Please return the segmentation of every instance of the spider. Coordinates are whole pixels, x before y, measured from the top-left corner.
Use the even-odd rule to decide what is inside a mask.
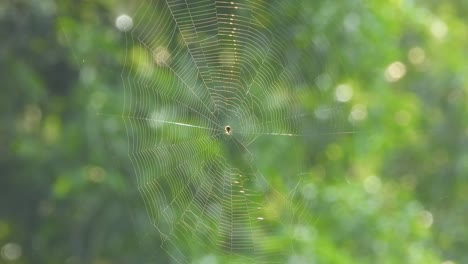
[[[232,133],[231,128],[228,124],[226,127],[225,125],[225,134],[230,135],[231,135],[231,131]]]

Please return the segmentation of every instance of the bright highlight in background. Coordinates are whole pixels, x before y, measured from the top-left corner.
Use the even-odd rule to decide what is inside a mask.
[[[366,178],[363,183],[364,184],[364,188],[366,191],[367,192],[373,194],[378,193],[381,188],[382,184],[380,179],[378,177],[374,176],[370,176]]]
[[[448,29],[448,28],[444,21],[437,19],[433,21],[433,22],[430,26],[430,30],[434,37],[438,39],[443,39],[447,35]]]
[[[341,84],[336,87],[335,94],[336,100],[340,102],[346,102],[350,101],[353,95],[353,91],[351,86],[347,84]]]
[[[123,32],[129,31],[133,26],[133,19],[129,16],[125,14],[121,14],[123,15],[120,15],[116,18],[115,25],[117,28],[119,30]]]
[[[22,255],[22,251],[21,246],[15,243],[7,243],[1,248],[0,252],[3,259],[9,261],[13,261],[18,259]]]
[[[361,104],[357,104],[352,107],[350,115],[350,121],[361,121],[367,118],[367,108],[365,105]]]
[[[406,75],[406,66],[402,62],[398,61],[395,62],[391,63],[387,68],[385,72],[385,77],[387,81],[391,82],[395,82],[399,80]]]
[[[418,47],[414,47],[410,49],[408,53],[408,58],[411,63],[415,65],[417,65],[422,64],[425,60],[426,57],[425,52],[422,48]]]
[[[167,48],[161,46],[157,48],[156,49],[153,54],[153,58],[155,62],[158,66],[163,66],[167,64],[169,60],[171,55]]]

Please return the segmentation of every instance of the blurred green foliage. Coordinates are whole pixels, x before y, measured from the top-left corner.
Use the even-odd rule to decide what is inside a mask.
[[[304,18],[305,24],[283,26],[293,31],[297,49],[304,49],[320,42],[328,42],[328,48],[317,51],[318,59],[301,65],[305,70],[325,69],[334,73],[332,82],[346,82],[353,86],[353,98],[347,104],[354,119],[357,133],[349,137],[339,137],[313,150],[314,161],[310,169],[311,176],[302,184],[312,197],[311,209],[317,217],[303,224],[308,236],[298,246],[306,255],[291,257],[293,263],[468,263],[468,144],[467,63],[468,53],[468,5],[463,0],[433,1],[324,1],[294,0],[284,12],[285,16]],[[0,128],[0,162],[2,176],[0,180],[0,263],[170,263],[168,253],[162,249],[139,198],[133,169],[127,157],[127,136],[121,118],[124,86],[121,77],[126,50],[126,36],[114,27],[115,18],[121,13],[130,13],[138,4],[115,0],[75,1],[38,1],[17,0],[0,2],[0,67],[2,124]],[[319,87],[328,81],[312,75],[313,85]],[[315,103],[313,98],[304,98],[304,105]],[[268,163],[258,165],[267,168]]]

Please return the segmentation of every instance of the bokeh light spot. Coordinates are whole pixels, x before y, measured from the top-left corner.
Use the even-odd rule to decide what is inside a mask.
[[[362,121],[366,119],[367,117],[367,109],[366,105],[361,104],[357,104],[352,107],[349,118],[351,122],[352,121]]]
[[[399,80],[406,75],[406,65],[399,61],[397,61],[392,63],[386,68],[385,73],[385,77],[387,81],[391,82],[395,82]]]
[[[426,210],[424,210],[420,212],[419,217],[420,224],[425,228],[429,228],[432,226],[433,222],[433,214]]]
[[[309,227],[301,225],[299,225],[295,227],[294,232],[294,237],[296,240],[303,241],[309,241],[311,240],[313,236],[312,232]]]
[[[364,185],[364,189],[369,193],[373,193],[371,194],[377,193],[381,188],[381,184],[382,186],[381,180],[377,177],[373,175],[366,178],[363,183]]]
[[[102,168],[97,166],[93,166],[89,168],[87,174],[89,180],[96,183],[101,182],[105,179],[106,175],[106,171]]]
[[[115,21],[115,25],[119,31],[126,32],[130,30],[133,26],[133,19],[129,16],[125,14],[122,14],[118,16]]]
[[[320,75],[315,79],[315,84],[317,85],[319,89],[323,91],[327,91],[330,87],[332,84],[332,78],[329,74],[325,73]]]
[[[346,15],[343,22],[344,28],[348,33],[354,32],[355,31],[359,28],[360,24],[360,17],[358,14],[354,13],[350,13]]]
[[[445,38],[448,32],[448,28],[445,22],[439,19],[437,19],[433,21],[430,26],[430,30],[433,36],[438,39],[442,39]]]
[[[16,260],[21,257],[22,253],[22,249],[20,245],[16,243],[6,243],[1,249],[1,255],[3,259],[8,261],[12,261]]]
[[[39,128],[42,117],[42,112],[40,108],[36,105],[35,104],[31,104],[26,106],[24,112],[24,116],[21,122],[20,123],[20,129],[26,133],[30,133],[34,131],[38,128]]]
[[[454,264],[456,263],[450,260],[446,260],[441,263],[442,264]]]
[[[217,264],[218,262],[217,257],[214,255],[206,255],[202,257],[197,263],[204,264]]]
[[[351,100],[353,95],[353,91],[351,86],[347,84],[341,84],[337,86],[335,90],[335,96],[337,101],[342,102],[347,102]]]
[[[167,48],[163,47],[157,47],[153,54],[153,58],[155,62],[158,66],[163,66],[167,65],[171,55]]]
[[[415,65],[419,65],[423,63],[425,61],[426,57],[425,51],[422,48],[418,47],[414,47],[410,49],[408,53],[408,58],[411,63]]]
[[[303,197],[307,200],[312,200],[316,197],[317,193],[317,189],[314,184],[310,183],[308,183],[303,187],[301,192]]]

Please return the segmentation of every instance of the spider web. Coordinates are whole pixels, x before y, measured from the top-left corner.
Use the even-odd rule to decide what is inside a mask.
[[[176,263],[188,263],[213,255],[223,263],[284,263],[300,250],[296,248],[297,228],[312,224],[316,216],[307,209],[309,201],[300,191],[317,142],[324,142],[334,135],[351,133],[344,108],[335,105],[333,98],[310,83],[310,74],[316,74],[320,69],[303,69],[300,64],[308,60],[316,60],[318,66],[321,59],[298,50],[294,41],[294,34],[287,25],[292,19],[284,15],[288,7],[256,1],[147,1],[139,1],[136,11],[132,16],[134,23],[132,30],[126,33],[127,49],[123,79],[125,86],[125,99],[122,116],[127,130],[130,159],[134,167],[138,188],[155,232],[160,235],[160,245]],[[231,128],[230,134],[226,132],[226,125]]]

